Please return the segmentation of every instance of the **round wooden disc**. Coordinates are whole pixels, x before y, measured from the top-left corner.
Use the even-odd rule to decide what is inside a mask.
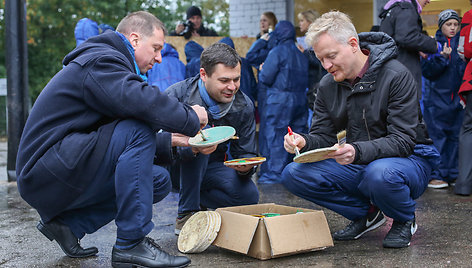
[[[235,135],[236,132],[234,128],[230,126],[220,126],[216,127],[213,127],[202,130],[203,133],[207,140],[203,140],[202,136],[200,133],[193,137],[188,140],[190,146],[197,147],[206,147],[218,144],[224,142],[228,140]]]
[[[218,232],[221,224],[220,216],[217,212],[213,211],[201,211],[196,213],[191,217],[187,221],[183,227],[179,235],[178,242],[178,249],[183,253],[197,253],[202,252],[207,249],[216,238]]]
[[[299,163],[310,163],[319,161],[324,160],[328,158],[327,155],[328,154],[337,150],[337,148],[335,147],[329,147],[327,148],[321,148],[305,152],[293,158],[293,161]]]

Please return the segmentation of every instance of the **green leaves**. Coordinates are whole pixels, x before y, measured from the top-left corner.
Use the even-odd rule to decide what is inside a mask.
[[[196,1],[186,0],[181,1],[163,0],[118,0],[114,1],[100,0],[27,0],[27,23],[29,88],[33,101],[53,75],[62,68],[62,58],[75,47],[74,29],[77,22],[82,18],[86,17],[95,21],[99,24],[104,23],[116,28],[119,21],[130,12],[141,10],[147,10],[163,21],[169,31],[174,29],[177,22],[185,20],[187,8],[192,5],[201,7],[203,15],[204,25],[214,28],[221,35],[229,35],[229,0],[224,1],[218,0],[200,0]],[[2,36],[0,40],[0,77],[5,77],[5,56],[4,1],[0,1],[0,32]]]

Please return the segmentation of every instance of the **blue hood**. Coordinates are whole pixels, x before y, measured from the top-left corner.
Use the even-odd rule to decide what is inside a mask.
[[[191,61],[191,60],[195,58],[199,58],[204,49],[203,47],[194,41],[190,41],[185,45],[184,49],[187,63]]]
[[[234,43],[232,39],[229,37],[225,37],[223,38],[218,42],[226,44],[233,48],[234,50],[235,48]]]
[[[293,25],[290,21],[283,20],[283,21],[278,22],[276,26],[275,27],[273,34],[272,32],[273,38],[274,36],[277,41],[277,43],[287,40],[295,40],[296,32],[295,34],[295,29]]]
[[[81,18],[77,23],[74,32],[77,47],[79,45],[89,38],[89,37],[94,36],[99,34],[99,31],[98,24],[94,21],[88,18]]]
[[[165,57],[172,57],[179,58],[179,54],[178,54],[177,50],[175,50],[172,46],[165,42],[164,47],[161,52],[161,56],[164,58]]]

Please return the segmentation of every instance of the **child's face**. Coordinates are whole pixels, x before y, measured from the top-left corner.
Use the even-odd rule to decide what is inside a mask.
[[[444,35],[449,38],[451,38],[455,36],[460,29],[460,26],[458,21],[454,19],[449,19],[442,25],[441,30]]]

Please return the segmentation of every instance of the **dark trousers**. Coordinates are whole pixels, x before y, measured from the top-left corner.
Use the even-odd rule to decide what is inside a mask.
[[[454,191],[456,194],[465,195],[470,195],[472,191],[472,127],[472,92],[470,91],[463,94],[467,102],[463,121],[462,126],[459,137],[459,174],[456,183]]]
[[[117,237],[133,240],[144,237],[153,229],[152,216],[152,204],[162,200],[171,190],[170,176],[166,169],[153,164],[156,143],[155,134],[148,126],[138,121],[130,120],[125,120],[118,123],[115,129],[100,168],[92,182],[81,196],[62,213],[58,216],[60,221],[68,225],[76,237],[81,238],[86,234],[91,234],[114,219],[117,226]]]
[[[172,167],[172,171],[178,171],[171,174],[173,178],[176,177],[180,179],[180,191],[178,212],[181,213],[192,211],[200,210],[201,205],[208,208],[214,208],[242,205],[256,204],[259,199],[259,195],[257,187],[250,178],[240,178],[235,170],[228,167],[224,166],[223,162],[209,162],[209,155],[198,154],[195,158],[189,161],[178,161],[173,164],[178,165],[178,169]]]
[[[282,174],[282,183],[289,191],[298,196],[334,211],[351,220],[359,219],[367,214],[370,204],[376,205],[388,216],[396,220],[404,222],[414,217],[416,203],[414,199],[418,198],[425,190],[429,181],[433,164],[438,162],[439,154],[433,145],[416,145],[414,154],[407,158],[394,157],[378,159],[366,165],[340,165],[333,158],[314,163],[302,164],[293,162],[286,167]]]

